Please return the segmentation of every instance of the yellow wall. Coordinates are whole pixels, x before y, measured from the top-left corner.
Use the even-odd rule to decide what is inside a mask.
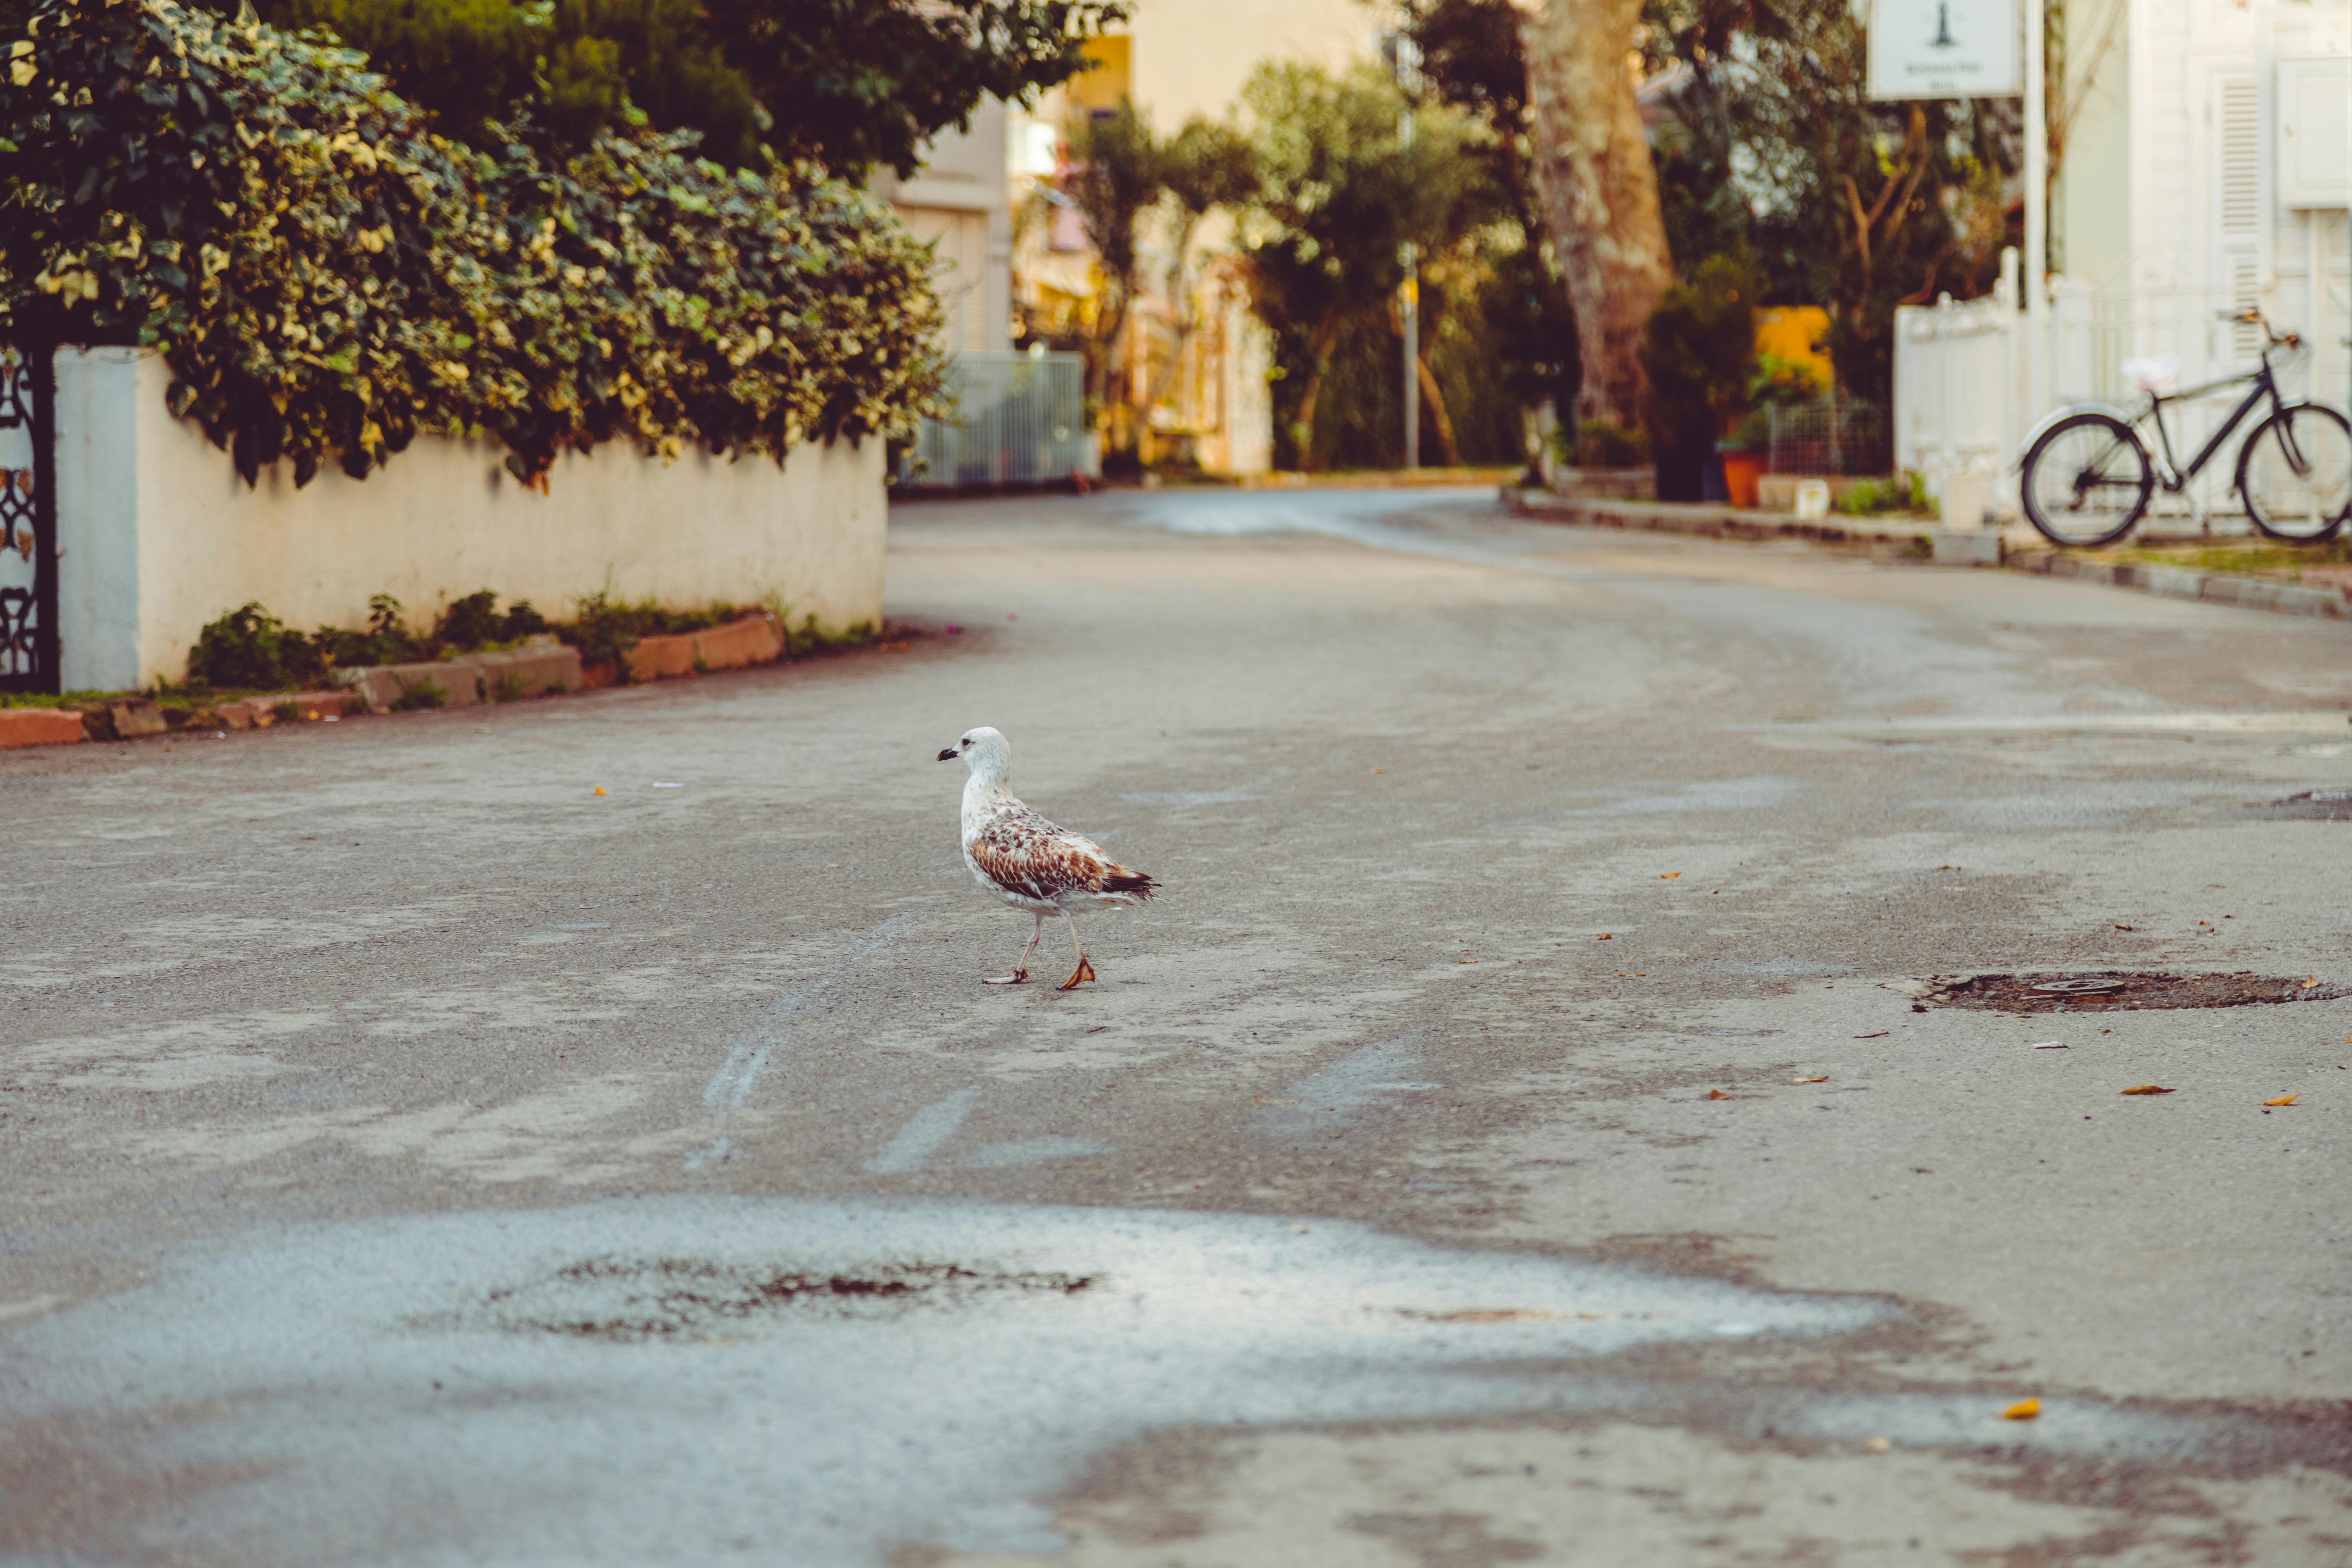
[[[1092,37],[1083,47],[1083,53],[1089,62],[1088,68],[1069,80],[1065,89],[1072,111],[1083,115],[1115,110],[1121,100],[1131,96],[1131,39],[1122,34]]]
[[[1834,381],[1831,362],[1823,348],[1830,325],[1827,310],[1819,307],[1773,307],[1756,310],[1754,346],[1759,357],[1766,354],[1803,366],[1824,388]]]

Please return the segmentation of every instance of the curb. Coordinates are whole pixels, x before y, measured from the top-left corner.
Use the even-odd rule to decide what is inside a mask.
[[[1714,504],[1645,501],[1633,500],[1534,495],[1507,485],[1498,491],[1504,506],[1519,516],[1578,524],[1757,542],[1790,540],[1828,546],[1877,551],[1893,545],[1905,553],[1942,565],[2000,566],[2005,552],[2005,537],[1999,530],[1946,531],[1911,520],[1887,523],[1843,517],[1817,520]]]
[[[1791,539],[1826,546],[1878,550],[1901,544],[1906,553],[1944,566],[1998,567],[2193,601],[2302,616],[2352,620],[2352,593],[2175,567],[2093,561],[2042,545],[2014,543],[2000,530],[1949,531],[1903,524],[1874,524],[1863,520],[1811,521],[1712,505],[1531,495],[1507,486],[1500,492],[1505,507],[1519,515],[1573,523],[1756,542]]]
[[[2172,597],[2285,614],[2352,620],[2352,600],[2342,592],[2228,574],[2200,573],[2185,568],[2092,561],[2056,551],[2037,549],[2013,552],[2009,563],[2014,570]]]

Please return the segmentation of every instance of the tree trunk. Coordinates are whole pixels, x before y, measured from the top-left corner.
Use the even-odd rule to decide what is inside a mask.
[[[1422,392],[1423,404],[1431,416],[1444,464],[1449,468],[1461,467],[1461,459],[1455,436],[1440,385],[1424,356],[1416,361],[1417,380]]]
[[[1642,0],[1544,0],[1521,13],[1522,43],[1528,68],[1535,184],[1577,321],[1582,378],[1576,415],[1638,431],[1644,426],[1649,390],[1640,357],[1646,321],[1673,278],[1656,183],[1629,66]]]
[[[1313,364],[1302,391],[1300,405],[1294,422],[1295,458],[1300,471],[1314,470],[1313,440],[1315,418],[1323,380],[1342,323],[1337,306],[1328,309],[1314,340]]]

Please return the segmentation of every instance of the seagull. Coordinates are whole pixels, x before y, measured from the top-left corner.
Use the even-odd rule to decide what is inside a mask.
[[[1033,935],[1009,975],[984,980],[993,985],[1021,984],[1028,979],[1027,963],[1041,941],[1044,918],[1056,912],[1069,922],[1077,964],[1058,990],[1067,991],[1097,977],[1078,939],[1076,914],[1137,906],[1151,899],[1159,887],[1150,876],[1116,864],[1093,841],[1054,826],[1009,792],[1009,743],[999,731],[983,725],[969,730],[954,746],[940,751],[937,761],[964,760],[970,771],[961,805],[961,838],[965,862],[982,888],[1013,907],[1034,914]]]

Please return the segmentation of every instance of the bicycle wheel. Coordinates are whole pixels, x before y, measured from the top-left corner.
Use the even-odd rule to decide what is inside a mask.
[[[2031,522],[2051,541],[2064,547],[2105,544],[2127,533],[2146,510],[2153,492],[2154,476],[2148,455],[2128,425],[2104,413],[2085,412],[2060,419],[2036,440],[2024,458],[2021,485],[2023,507]]]
[[[2342,414],[2322,405],[2304,404],[2286,406],[2257,427],[2240,452],[2237,485],[2249,518],[2264,535],[2294,542],[2318,542],[2336,535],[2352,509],[2352,426]]]

